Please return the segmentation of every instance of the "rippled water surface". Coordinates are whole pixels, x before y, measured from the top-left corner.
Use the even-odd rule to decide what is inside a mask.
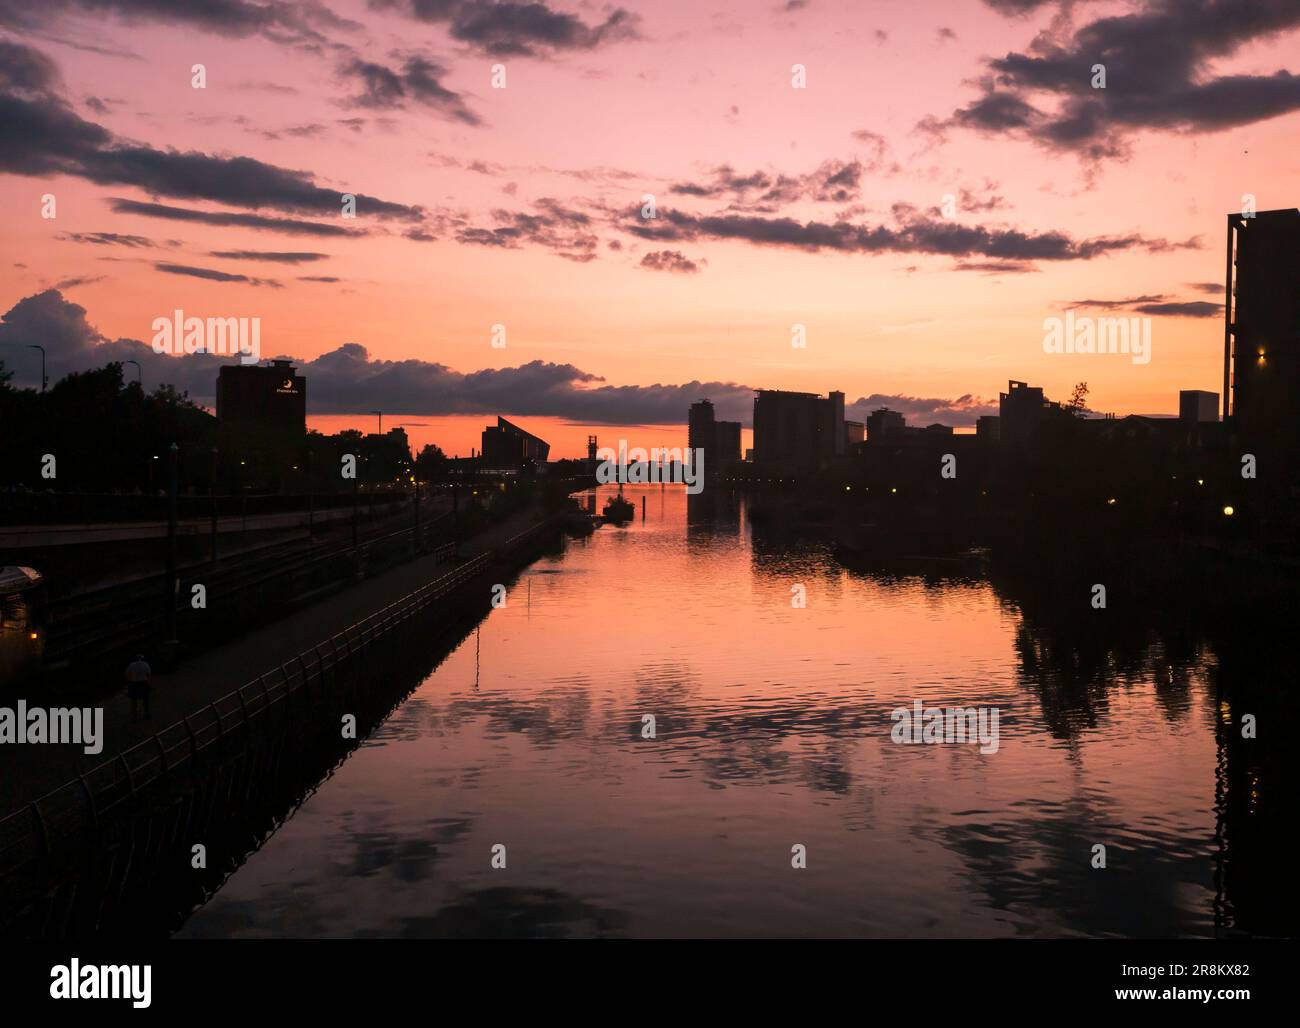
[[[511,585],[506,607],[494,610],[188,923],[180,934],[196,936],[718,935],[873,936],[1207,935],[1216,931],[1216,706],[1205,656],[1196,650],[1171,659],[1157,640],[1138,643],[1136,656],[1082,674],[1034,633],[1014,589],[994,588],[977,567],[933,562],[871,575],[841,568],[825,544],[775,542],[750,526],[742,500],[688,501],[681,489],[631,491],[639,516],[628,528],[606,527],[531,566]],[[890,711],[918,699],[930,706],[975,705],[999,709],[1000,747],[988,755],[971,745],[899,745],[890,740]],[[506,869],[490,867],[493,845],[506,846]],[[806,869],[791,868],[794,845],[806,846]],[[1091,867],[1097,844],[1107,846],[1107,869]],[[807,607],[792,607],[793,586],[806,589]],[[654,715],[657,738],[643,738],[644,716]]]

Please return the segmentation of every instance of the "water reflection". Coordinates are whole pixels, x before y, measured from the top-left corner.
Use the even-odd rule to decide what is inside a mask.
[[[1037,570],[924,560],[887,568],[846,570],[825,541],[750,523],[741,497],[650,487],[628,490],[638,515],[626,528],[605,527],[530,568],[496,609],[185,926],[183,935],[591,936],[612,935],[1144,936],[1294,933],[1296,894],[1285,869],[1296,775],[1278,746],[1295,709],[1281,685],[1278,637],[1178,597],[1089,617],[1086,586]],[[928,705],[995,706],[1001,711],[998,753],[967,746],[901,746],[890,742],[890,711],[917,699]],[[1241,740],[1238,720],[1255,710],[1273,739]],[[807,870],[790,868],[793,844],[807,846]],[[507,867],[490,867],[493,845],[506,846]],[[1106,845],[1107,868],[1092,868],[1095,845]],[[794,585],[803,586],[807,607],[791,606]]]

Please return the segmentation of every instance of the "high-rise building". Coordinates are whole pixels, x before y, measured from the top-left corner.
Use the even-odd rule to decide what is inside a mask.
[[[886,408],[880,408],[869,415],[866,424],[867,442],[872,446],[884,443],[892,436],[901,435],[905,428],[905,418],[903,414]]]
[[[1000,417],[993,415],[986,415],[977,417],[976,428],[976,438],[982,444],[996,443],[1000,441]]]
[[[1181,390],[1179,396],[1179,420],[1189,425],[1203,422],[1214,422],[1219,420],[1219,397],[1217,393],[1200,390]]]
[[[1263,440],[1273,436],[1295,436],[1297,421],[1295,413],[1300,384],[1300,209],[1259,212],[1250,218],[1239,214],[1228,215],[1223,411],[1242,438]]]
[[[784,463],[798,467],[815,467],[845,453],[844,396],[843,392],[831,392],[825,399],[817,394],[776,390],[758,390],[754,402],[754,444],[755,460],[759,462]]]
[[[714,407],[708,399],[702,399],[691,405],[688,414],[688,445],[692,450],[703,449],[706,454],[706,461],[711,454],[715,441],[715,430]]]
[[[1030,441],[1045,422],[1064,412],[1059,403],[1047,400],[1041,387],[1032,387],[1021,381],[1010,380],[1007,392],[1000,393],[999,433],[1000,441],[1005,444],[1017,444]]]
[[[715,421],[714,426],[714,451],[710,456],[712,470],[720,471],[730,464],[740,460],[741,456],[741,423],[732,421]]]
[[[855,445],[863,443],[865,439],[865,424],[859,421],[848,420],[844,421],[846,447],[852,448]]]
[[[296,374],[293,362],[286,360],[274,360],[266,365],[231,364],[220,366],[216,388],[216,412],[219,421],[230,425],[270,428],[299,433],[306,433],[305,410],[306,379]]]
[[[705,472],[710,475],[720,473],[730,464],[741,459],[741,423],[731,421],[716,421],[714,408],[710,400],[704,399],[692,404],[688,413],[688,446],[693,450],[702,450],[705,455]]]
[[[527,461],[539,464],[546,462],[549,454],[549,443],[525,431],[502,417],[498,416],[497,425],[485,428],[482,434],[482,460],[485,466],[504,468],[518,467]]]

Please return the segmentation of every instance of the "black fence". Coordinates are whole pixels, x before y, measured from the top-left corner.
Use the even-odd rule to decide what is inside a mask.
[[[377,644],[502,560],[555,529],[556,519],[550,518],[441,576],[355,624],[22,808],[0,821],[0,934],[39,938],[84,936],[99,931],[126,894],[150,888],[164,861],[173,875],[189,841],[211,831],[212,824],[251,799],[260,774],[283,757],[281,747],[266,742],[298,738],[314,726],[339,736],[338,723],[323,715],[346,681],[375,672]]]
[[[114,522],[167,521],[169,514],[167,495],[76,493],[42,492],[0,492],[0,525],[93,524]],[[177,517],[182,520],[209,519],[215,510],[218,517],[240,517],[349,508],[355,503],[362,508],[409,501],[410,491],[386,489],[352,491],[348,489],[336,493],[211,495],[205,493],[183,494],[177,497]]]
[[[261,622],[327,588],[420,551],[449,554],[453,544],[440,542],[453,528],[451,513],[425,519],[417,530],[414,526],[367,535],[355,547],[349,542],[322,547],[298,539],[276,544],[245,555],[183,568],[178,577],[173,602],[178,636],[189,644],[211,643],[242,627],[241,620],[253,615]],[[83,665],[116,659],[129,650],[152,649],[167,626],[167,576],[162,574],[50,601],[47,615],[45,661],[50,664],[68,662]],[[204,588],[206,606],[197,610],[192,604],[195,585]]]

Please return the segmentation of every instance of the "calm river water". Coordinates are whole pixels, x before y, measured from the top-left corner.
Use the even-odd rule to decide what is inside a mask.
[[[1034,628],[1028,600],[973,569],[935,564],[870,575],[841,568],[825,543],[770,540],[748,522],[743,499],[689,500],[679,487],[630,489],[638,517],[627,528],[606,527],[525,569],[496,608],[182,928],[184,936],[1051,936],[1212,935],[1232,919],[1223,891],[1221,764],[1212,656],[1193,640],[1174,648],[1136,625],[1134,638],[1061,657],[1059,641]],[[891,741],[891,711],[920,700],[928,707],[997,707],[1000,735],[997,753],[982,753],[977,745],[902,745]],[[806,868],[792,867],[794,846],[805,847]],[[656,738],[643,738],[644,716],[654,716]],[[496,845],[505,846],[505,868],[491,866]],[[1093,867],[1097,845],[1106,846],[1106,868]],[[806,607],[792,606],[796,585],[806,592]]]

